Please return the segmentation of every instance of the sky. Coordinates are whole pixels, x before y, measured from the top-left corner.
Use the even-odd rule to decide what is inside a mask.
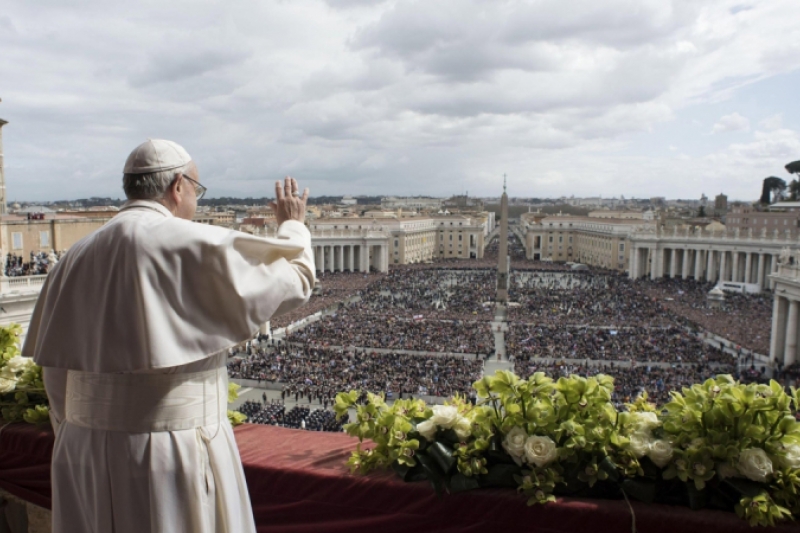
[[[724,193],[731,199],[756,200],[764,178],[772,175],[791,180],[783,165],[800,158],[800,2],[794,0],[281,0],[114,2],[105,0],[0,1],[0,118],[10,122],[2,128],[8,201],[45,201],[100,196],[121,197],[121,170],[128,153],[147,138],[167,138],[184,146],[196,162],[210,196],[273,196],[275,180],[290,174],[315,195],[448,195],[498,196],[506,174],[510,197],[602,196],[696,198]]]

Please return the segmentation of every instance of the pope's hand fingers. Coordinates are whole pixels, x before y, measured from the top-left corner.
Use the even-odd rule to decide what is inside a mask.
[[[290,197],[291,195],[292,190],[291,185],[291,178],[287,176],[284,181],[285,182],[284,189],[284,190],[286,197]]]
[[[276,181],[275,187],[276,197],[276,201],[278,201],[282,199],[283,195],[283,191],[282,186],[280,181]]]
[[[305,204],[307,202],[310,192],[309,187],[305,188],[302,196],[302,200]]]
[[[296,179],[292,178],[291,181],[292,189],[293,193],[299,191],[298,183],[297,183]]]

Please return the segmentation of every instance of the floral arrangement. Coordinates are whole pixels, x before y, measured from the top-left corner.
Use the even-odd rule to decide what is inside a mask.
[[[18,344],[21,329],[20,325],[13,324],[6,327],[0,327],[0,418],[8,422],[14,422],[23,421],[31,423],[39,423],[49,421],[49,410],[47,397],[42,379],[42,369],[29,358],[20,356]]]
[[[0,419],[6,422],[18,422],[23,421],[34,424],[49,422],[49,405],[42,377],[42,368],[34,363],[32,359],[19,355],[19,338],[22,328],[16,324],[0,328]],[[239,411],[227,410],[227,417],[233,427],[241,424],[248,418]],[[239,384],[228,383],[228,404],[238,399]]]
[[[529,505],[554,501],[557,495],[609,498],[631,498],[643,501],[686,505],[694,509],[709,507],[734,511],[752,525],[771,525],[800,516],[800,426],[795,417],[800,401],[797,390],[788,396],[778,383],[742,385],[726,375],[672,393],[672,401],[659,407],[647,401],[646,393],[620,411],[610,402],[614,384],[610,376],[549,378],[540,371],[524,381],[508,371],[485,377],[473,384],[478,400],[474,406],[459,396],[430,407],[421,400],[399,399],[389,406],[381,395],[368,394],[362,405],[359,391],[337,394],[335,409],[340,418],[353,408],[357,418],[344,429],[361,441],[348,462],[352,470],[364,474],[375,468],[391,468],[406,481],[429,480],[438,493],[463,491],[485,487],[513,487],[526,496]],[[362,447],[363,440],[371,440],[375,446]]]

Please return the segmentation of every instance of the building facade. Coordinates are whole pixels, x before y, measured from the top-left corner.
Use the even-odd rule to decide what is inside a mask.
[[[577,262],[600,267],[624,271],[629,269],[630,246],[627,238],[636,228],[648,223],[640,219],[620,219],[555,215],[543,217],[533,213],[524,213],[521,217],[521,226],[527,257],[534,260],[549,260],[561,262]]]
[[[687,279],[692,278],[699,281],[726,282],[757,285],[759,289],[770,288],[775,284],[768,277],[777,270],[779,256],[784,246],[798,246],[798,239],[777,231],[769,235],[765,231],[757,236],[751,231],[744,233],[727,229],[719,230],[706,230],[688,227],[680,228],[676,227],[666,232],[651,228],[634,232],[630,237],[631,258],[630,277],[634,279],[645,277],[652,279],[667,277]]]
[[[798,330],[800,326],[800,250],[789,252],[787,247],[778,258],[776,272],[769,277],[775,286],[773,304],[771,340],[770,347],[770,364],[786,367],[798,361]]]
[[[757,236],[765,230],[769,235],[777,231],[783,234],[787,234],[794,238],[800,235],[800,202],[783,202],[771,205],[767,211],[758,211],[750,205],[735,205],[730,208],[726,217],[726,226],[732,230],[738,230],[742,235],[752,230]]]

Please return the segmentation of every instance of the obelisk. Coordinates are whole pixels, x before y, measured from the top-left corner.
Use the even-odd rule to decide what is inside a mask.
[[[498,370],[507,370],[514,369],[510,365],[506,356],[505,333],[509,330],[507,321],[508,313],[509,262],[507,245],[508,241],[508,200],[506,190],[505,174],[503,192],[501,199],[501,222],[498,251],[497,284],[494,320],[491,324],[495,347],[495,356],[494,360],[485,364],[485,372],[491,374]]]
[[[501,303],[504,308],[508,301],[508,287],[509,269],[508,246],[508,200],[506,188],[506,176],[504,175],[503,193],[501,197],[501,222],[498,252],[497,287],[496,301],[499,310]]]

